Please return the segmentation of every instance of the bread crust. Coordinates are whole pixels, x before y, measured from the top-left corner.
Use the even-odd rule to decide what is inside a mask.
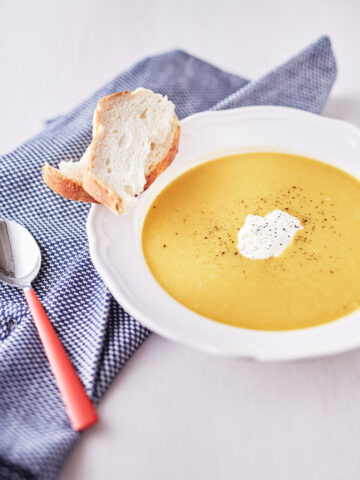
[[[63,174],[57,169],[53,167],[46,163],[42,168],[42,176],[44,181],[48,187],[56,193],[66,198],[76,201],[80,201],[88,203],[98,203],[98,201],[92,197],[89,193],[84,190],[82,183],[68,177]]]
[[[93,126],[94,137],[93,138],[92,148],[83,179],[83,188],[94,198],[101,204],[105,205],[113,212],[117,214],[124,213],[123,199],[106,184],[92,173],[92,169],[94,165],[96,152],[97,136],[104,134],[99,128],[100,122],[100,111],[99,106],[102,107],[104,102],[100,101],[97,108],[94,113]],[[174,119],[176,126],[171,147],[165,157],[154,165],[146,175],[146,181],[144,189],[145,191],[154,181],[171,163],[174,159],[178,151],[178,147],[180,138],[180,127],[176,114]],[[131,92],[120,92],[104,98],[103,101],[107,101],[111,97],[118,96]]]

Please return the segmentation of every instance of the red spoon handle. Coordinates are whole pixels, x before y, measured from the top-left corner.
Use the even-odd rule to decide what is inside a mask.
[[[79,431],[91,426],[98,421],[97,413],[88,396],[55,331],[46,313],[33,289],[25,289],[25,296],[30,309],[47,357],[54,375],[69,417],[73,429]]]

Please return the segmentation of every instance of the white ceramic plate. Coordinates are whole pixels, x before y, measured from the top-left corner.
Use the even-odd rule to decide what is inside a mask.
[[[122,216],[116,216],[103,206],[94,205],[89,214],[87,227],[91,257],[95,267],[118,302],[141,323],[159,334],[179,342],[221,355],[248,357],[266,361],[296,359],[331,354],[351,349],[360,345],[360,310],[334,322],[311,328],[279,332],[257,331],[228,326],[205,318],[184,307],[166,293],[154,279],[145,262],[141,247],[141,234],[142,224],[148,208],[155,197],[167,184],[190,167],[226,154],[248,151],[275,151],[299,154],[323,161],[340,168],[359,178],[360,174],[360,130],[344,122],[326,118],[298,110],[278,107],[250,107],[217,112],[207,112],[194,115],[180,122],[182,129],[179,153],[173,163],[141,197],[137,207],[132,213]]]

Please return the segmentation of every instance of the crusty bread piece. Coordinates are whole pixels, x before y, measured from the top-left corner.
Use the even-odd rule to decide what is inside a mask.
[[[177,153],[180,134],[180,128],[173,104],[165,97],[143,88],[139,88],[133,92],[127,91],[113,94],[100,100],[94,113],[93,122],[93,140],[79,162],[61,162],[58,170],[46,164],[43,168],[43,179],[52,190],[70,199],[88,202],[102,203],[118,214],[127,212],[136,202],[136,197],[151,185],[158,175],[167,168]]]
[[[93,139],[90,149],[90,153],[83,179],[83,187],[92,197],[109,208],[115,213],[126,213],[136,202],[136,197],[154,181],[157,177],[172,161],[177,153],[180,134],[180,129],[174,106],[167,98],[143,88],[139,88],[133,92],[124,92],[111,95],[100,100],[94,113],[93,124]]]
[[[48,186],[55,192],[69,199],[77,201],[99,203],[84,190],[82,186],[82,181],[90,152],[90,144],[80,161],[74,162],[61,161],[59,165],[59,169],[52,167],[47,163],[43,166],[42,171],[43,179]]]

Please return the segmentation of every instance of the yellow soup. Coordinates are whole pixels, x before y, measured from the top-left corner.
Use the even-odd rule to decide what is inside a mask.
[[[171,296],[190,309],[210,319],[240,327],[265,330],[286,330],[313,326],[334,320],[358,308],[360,300],[360,182],[346,173],[329,165],[304,157],[275,153],[250,153],[225,157],[205,163],[186,172],[166,187],[153,202],[144,222],[142,238],[144,256],[154,277]],[[304,228],[296,233],[294,240],[279,257],[262,260],[250,260],[237,252],[237,235],[248,214],[264,215],[276,209],[283,210],[298,218]]]

